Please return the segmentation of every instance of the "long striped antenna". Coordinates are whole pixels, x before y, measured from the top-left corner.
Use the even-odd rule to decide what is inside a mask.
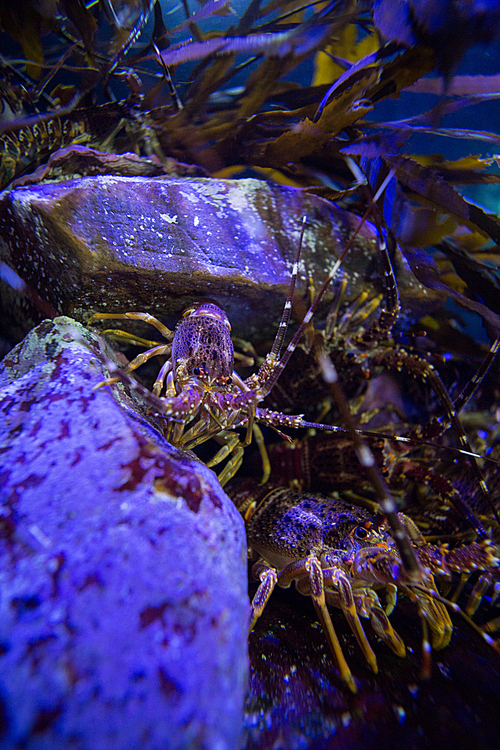
[[[491,346],[489,351],[475,374],[456,399],[454,403],[455,412],[458,414],[465,408],[476,391],[479,385],[486,375],[494,361],[500,348],[500,338],[497,338]]]
[[[263,395],[268,395],[276,383],[298,344],[325,292],[338,271],[346,255],[362,227],[375,206],[374,201],[371,200],[357,226],[339,257],[332,267],[318,294],[310,307],[292,340],[289,344],[283,356],[274,366],[271,374],[266,381],[266,386],[262,389]],[[297,269],[294,264],[295,276],[292,276],[291,287],[287,300],[278,332],[271,352],[262,366],[262,372],[265,373],[270,359],[274,364],[278,358],[286,331],[291,311],[291,301],[295,284],[306,217],[304,216],[296,263]],[[392,272],[392,267],[383,235],[377,228],[381,248],[384,259],[386,276]],[[377,199],[388,183],[388,177],[379,189],[376,195]],[[393,308],[399,310],[399,300],[396,296]],[[393,287],[397,296],[397,286],[393,283]]]
[[[363,216],[357,228],[349,240],[340,256],[331,268],[327,277],[293,337],[283,355],[275,365],[262,390],[263,395],[268,395],[276,383],[297,346],[303,334],[314,314],[323,296],[340,267],[346,254],[352,245],[354,240],[368,216],[371,207],[369,207]],[[278,358],[273,349],[259,371],[259,375],[267,370],[270,358],[273,362]]]
[[[464,451],[472,452],[465,430],[454,405],[446,388],[441,378],[433,366],[427,363],[429,368],[423,379],[428,379],[446,411],[447,415]],[[492,499],[491,494],[475,457],[470,456],[470,463],[475,474],[482,494],[489,507],[498,523],[500,524],[500,515]]]
[[[441,435],[451,425],[463,451],[469,457],[471,466],[477,480],[484,499],[496,520],[500,523],[500,516],[494,504],[489,490],[482,473],[475,454],[472,450],[463,425],[453,402],[438,372],[433,365],[417,354],[403,350],[390,350],[380,359],[380,363],[385,367],[400,369],[405,365],[407,372],[424,383],[428,383],[434,391],[441,403],[448,425],[441,429]]]
[[[372,451],[356,430],[347,400],[339,384],[337,371],[330,357],[324,352],[319,355],[318,360],[324,380],[329,386],[344,423],[347,427],[357,456],[361,466],[365,471],[377,494],[379,503],[382,511],[386,516],[404,566],[405,572],[412,583],[422,583],[425,579],[425,575],[412,546],[407,532],[398,515],[399,509],[379,471],[376,467],[375,460]]]
[[[298,268],[307,218],[305,214],[302,219],[301,229],[296,257],[292,269],[292,276],[286,301],[284,307],[281,319],[271,351],[269,356],[274,359],[279,359],[279,357],[285,336],[288,328],[293,302],[293,296],[295,289],[298,272]]]
[[[285,415],[280,412],[276,412],[266,408],[258,407],[256,413],[258,419],[274,429],[280,434],[282,438],[293,442],[289,435],[283,433],[276,429],[276,423],[284,427],[290,427],[296,429],[305,428],[340,434],[349,434],[349,428],[337,425],[332,425],[304,420],[301,415]],[[451,454],[456,457],[463,456],[477,458],[496,466],[500,466],[500,460],[449,445],[440,444],[413,436],[409,437],[382,433],[371,430],[363,430],[356,428],[356,432],[363,437],[383,441],[405,444],[411,446],[425,446],[430,447],[440,452]],[[245,425],[247,420],[243,420],[239,426]]]
[[[364,343],[369,344],[370,342],[388,337],[399,315],[401,307],[398,288],[395,275],[386,240],[386,232],[375,222],[378,234],[380,254],[383,266],[385,285],[385,303],[378,320],[374,321],[365,333],[361,337]]]
[[[341,254],[330,270],[326,279],[282,357],[275,366],[262,391],[266,396],[270,393],[289,360],[314,314],[324,294],[337,273],[346,255],[373,208],[371,203],[365,211],[357,227],[346,244]],[[281,350],[282,345],[288,323],[284,327],[285,314],[288,322],[291,311],[291,298],[294,291],[302,241],[306,217],[303,217],[303,222],[296,262],[294,266],[295,277],[292,273],[291,287],[276,338],[271,351],[261,368],[265,372],[269,360],[275,362],[278,358],[277,352]]]

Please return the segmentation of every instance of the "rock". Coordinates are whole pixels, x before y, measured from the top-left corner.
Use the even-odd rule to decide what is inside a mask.
[[[193,458],[169,446],[146,418],[146,409],[120,386],[92,390],[106,376],[101,363],[110,355],[102,341],[69,318],[42,322],[0,365],[0,496],[0,746],[5,750],[22,747],[26,750],[176,750],[185,749],[230,750],[239,746],[247,668],[247,637],[248,607],[244,523],[210,470]]]
[[[275,336],[299,241],[302,217],[308,217],[303,246],[299,289],[305,293],[309,271],[318,290],[335,258],[339,255],[361,219],[325,200],[298,189],[252,179],[234,180],[128,177],[107,175],[27,186],[5,191],[0,199],[0,257],[60,313],[83,319],[91,312],[141,311],[177,320],[185,307],[201,297],[209,297],[227,311],[235,335],[254,342]],[[356,298],[367,286],[373,297],[385,289],[374,228],[368,223],[363,226],[346,257],[342,272],[350,279],[345,300]],[[400,256],[396,268],[405,318],[424,315],[441,297],[421,286]],[[8,289],[3,295],[2,315],[18,339],[39,319],[39,312]],[[324,301],[330,305],[335,289],[333,284]]]
[[[112,175],[153,177],[167,174],[172,177],[186,177],[209,176],[201,167],[178,162],[171,158],[165,158],[162,163],[154,154],[151,158],[139,156],[131,151],[119,154],[102,152],[90,147],[78,144],[72,144],[51,154],[46,164],[41,165],[33,172],[17,178],[10,184],[10,188],[32,184],[36,184],[44,180],[57,180],[71,177],[112,174]]]

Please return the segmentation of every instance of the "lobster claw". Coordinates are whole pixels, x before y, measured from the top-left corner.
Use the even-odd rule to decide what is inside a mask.
[[[385,585],[402,579],[403,574],[401,561],[394,550],[390,548],[372,547],[359,549],[354,558],[352,566],[352,575],[360,578],[364,580]]]

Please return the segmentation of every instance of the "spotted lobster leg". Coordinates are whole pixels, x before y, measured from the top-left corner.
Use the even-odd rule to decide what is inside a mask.
[[[339,604],[346,619],[361,649],[368,664],[374,673],[378,673],[378,667],[376,657],[368,641],[357,612],[352,587],[346,574],[338,568],[323,569],[323,576],[325,587],[333,587],[337,589],[339,593]],[[326,597],[328,601],[328,592],[326,592]]]
[[[265,607],[276,584],[286,588],[296,579],[306,578],[308,590],[335,660],[336,665],[341,678],[353,693],[357,692],[355,681],[350,669],[346,661],[326,604],[323,572],[320,561],[314,554],[309,557],[290,563],[278,575],[275,569],[261,561],[254,565],[252,572],[255,578],[260,578],[261,582],[252,603],[252,611],[251,628],[252,628]]]

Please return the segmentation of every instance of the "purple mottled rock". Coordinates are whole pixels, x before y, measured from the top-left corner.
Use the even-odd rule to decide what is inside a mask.
[[[302,217],[308,218],[303,243],[299,288],[305,292],[309,272],[319,290],[330,268],[359,224],[360,218],[323,199],[299,189],[251,179],[235,180],[128,177],[107,175],[33,185],[5,191],[0,198],[0,257],[59,312],[81,319],[89,312],[141,311],[166,317],[179,317],[185,307],[201,297],[210,297],[228,313],[235,335],[255,342],[275,335],[299,242]],[[339,273],[349,279],[345,299],[351,300],[367,289],[372,297],[385,290],[374,226],[366,222],[349,251]],[[400,255],[395,264],[401,296],[403,316],[422,315],[435,303],[436,295],[420,285]],[[37,314],[6,289],[1,311],[17,333],[26,333]],[[335,289],[333,285],[324,299],[328,304],[332,301]]]
[[[1,749],[50,750],[177,750],[182,748],[216,750],[238,748],[247,670],[247,634],[248,610],[244,526],[241,518],[216,481],[215,475],[201,463],[169,446],[145,417],[146,409],[120,386],[92,390],[103,378],[104,343],[67,317],[41,323],[0,365],[0,743]]]

